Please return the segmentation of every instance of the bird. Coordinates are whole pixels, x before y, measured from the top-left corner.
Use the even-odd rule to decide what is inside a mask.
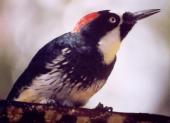
[[[120,47],[123,40],[138,21],[145,18],[157,13],[160,12],[160,9],[150,9],[134,12],[125,12],[121,15],[110,11],[111,10],[102,10],[90,13],[86,15],[80,19],[72,30],[52,40],[42,47],[33,57],[31,61],[27,67],[24,71],[16,81],[13,86],[7,97],[7,100],[12,101],[16,101],[32,103],[38,103],[47,104],[54,103],[58,105],[64,106],[75,107],[81,107],[85,105],[91,97],[97,93],[105,84],[110,74],[114,67],[116,60],[116,55]]]

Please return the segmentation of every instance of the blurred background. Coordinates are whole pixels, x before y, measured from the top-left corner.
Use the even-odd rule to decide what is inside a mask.
[[[109,9],[115,12],[122,13],[125,11],[132,11],[132,12],[140,10],[157,8],[161,9],[161,13],[154,15],[137,23],[136,25],[125,39],[117,55],[118,57],[115,68],[112,73],[107,83],[88,103],[86,107],[95,107],[100,102],[104,103],[104,105],[113,106],[114,111],[131,112],[140,112],[155,113],[167,115],[170,115],[170,32],[170,1],[168,0],[123,0],[67,0],[1,0],[0,3],[0,98],[4,99],[7,95],[12,85],[28,64],[36,52],[46,43],[56,37],[73,29],[73,27],[80,17],[90,12],[100,10]]]

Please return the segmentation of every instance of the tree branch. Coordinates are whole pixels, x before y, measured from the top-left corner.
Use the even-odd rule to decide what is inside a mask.
[[[37,104],[20,102],[12,101],[1,100],[0,103],[0,123],[170,123],[170,117],[152,114],[136,113],[122,113],[118,112],[106,111],[99,109],[92,109],[78,108],[58,107],[51,105]]]

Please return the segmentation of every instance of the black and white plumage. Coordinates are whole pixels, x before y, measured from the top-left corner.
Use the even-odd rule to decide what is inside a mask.
[[[116,54],[118,50],[123,39],[138,20],[153,14],[159,12],[158,8],[153,10],[149,10],[136,13],[124,13],[122,17],[114,13],[111,13],[107,10],[92,13],[87,15],[80,20],[72,32],[69,32],[53,40],[40,49],[34,57],[26,69],[17,80],[7,98],[8,100],[12,100],[28,102],[45,103],[53,102],[61,105],[72,106],[81,106],[85,104],[89,99],[92,96],[104,85],[114,66],[116,59]]]
[[[60,38],[55,39],[51,42],[42,48],[35,56],[28,67],[25,71],[20,77],[17,82],[14,86],[13,90],[7,99],[13,98],[20,101],[20,98],[24,98],[23,101],[32,100],[31,102],[42,102],[54,99],[60,100],[63,104],[64,99],[68,103],[66,97],[70,94],[73,89],[79,91],[84,91],[88,89],[94,83],[96,87],[101,85],[109,75],[114,64],[114,62],[109,66],[102,64],[102,58],[100,54],[96,49],[82,44],[82,48],[79,44],[71,44],[74,46],[70,46],[70,40],[75,41],[77,40],[77,34],[68,33],[63,35],[68,41],[64,40],[64,44]],[[29,96],[30,92],[26,92],[26,96],[20,96],[24,90],[29,91],[30,88],[33,94]],[[38,99],[42,97],[44,99]],[[31,99],[36,98],[33,100]],[[76,101],[71,103],[77,102]],[[72,104],[65,104],[70,105]],[[96,83],[93,82],[96,81]]]

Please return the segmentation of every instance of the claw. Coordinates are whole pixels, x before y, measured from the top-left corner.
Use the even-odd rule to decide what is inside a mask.
[[[113,108],[108,106],[105,106],[101,103],[100,103],[93,109],[100,110],[106,112],[113,112]]]

